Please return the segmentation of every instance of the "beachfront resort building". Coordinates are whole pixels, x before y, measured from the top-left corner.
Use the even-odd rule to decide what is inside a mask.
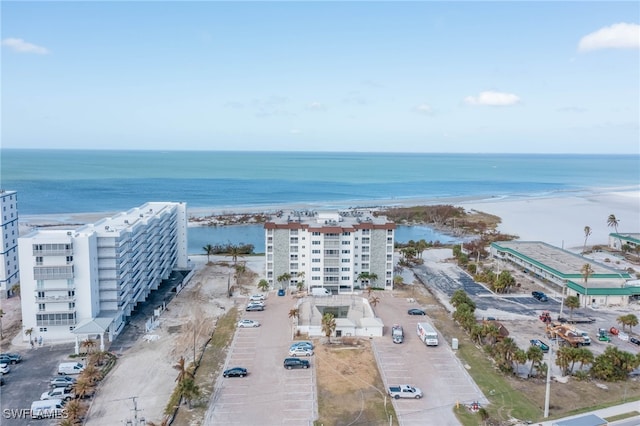
[[[99,336],[101,350],[104,350],[105,332],[110,341],[121,332],[126,322],[138,303],[145,301],[151,292],[159,287],[163,279],[167,279],[174,269],[188,268],[187,247],[187,220],[186,203],[150,202],[141,206],[75,229],[37,229],[19,238],[23,339],[27,341],[41,337],[48,340],[75,340],[78,352],[78,341],[90,336]]]
[[[303,288],[311,292],[315,288],[324,288],[334,294],[349,293],[371,286],[392,289],[393,279],[394,232],[396,225],[382,216],[375,216],[371,210],[349,210],[328,212],[304,211],[283,211],[271,217],[265,224],[266,278],[272,288],[296,287],[299,283],[303,283]]]
[[[629,251],[631,254],[640,255],[640,233],[628,233],[624,234],[620,233],[610,233],[608,239],[608,246],[615,250],[625,251]],[[624,250],[626,246],[627,250]]]
[[[625,306],[632,302],[640,300],[640,282],[626,270],[619,270],[582,256],[542,242],[529,241],[492,242],[490,249],[492,257],[515,264],[524,272],[556,288],[560,294],[567,296],[578,296],[583,306],[590,305],[594,307],[615,305]],[[584,267],[588,263],[591,271],[587,277],[584,273]]]
[[[1,228],[2,232],[0,239],[2,246],[0,260],[2,264],[0,266],[0,298],[5,298],[10,296],[12,292],[12,287],[19,283],[19,267],[18,240],[19,234],[17,192],[4,190],[0,189]]]

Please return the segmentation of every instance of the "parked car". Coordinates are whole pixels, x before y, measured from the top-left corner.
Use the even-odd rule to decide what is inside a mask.
[[[299,346],[296,347],[289,350],[289,356],[309,356],[313,355],[313,351],[312,349]]]
[[[263,301],[265,300],[265,296],[261,294],[254,294],[250,296],[250,300],[253,301]]]
[[[265,305],[266,304],[262,301],[250,301],[248,304],[248,306],[252,306],[252,305],[256,306],[260,306],[264,307]]]
[[[314,346],[312,342],[308,341],[296,341],[290,345],[290,349],[292,349],[296,347],[301,347],[305,348],[314,349]]]
[[[549,350],[549,345],[538,339],[533,339],[531,340],[530,341],[531,345],[536,346],[538,346],[542,351],[543,352],[548,352]]]
[[[241,328],[248,327],[258,327],[261,325],[260,322],[254,320],[244,319],[238,322],[238,327],[243,327]]]
[[[247,369],[246,368],[238,367],[233,367],[235,368],[228,369],[223,372],[223,377],[245,377],[248,373]]]
[[[308,360],[306,360],[298,358],[286,358],[284,361],[284,368],[288,369],[297,368],[301,368],[306,369],[310,367],[310,364]]]
[[[75,378],[68,376],[58,376],[60,377],[55,377],[51,378],[50,383],[51,387],[66,387],[71,386],[75,384],[77,380]]]
[[[40,399],[43,400],[60,399],[64,401],[68,401],[76,397],[72,390],[65,388],[55,388],[47,392],[42,393]]]
[[[0,362],[4,363],[13,364],[19,363],[23,360],[22,359],[21,355],[16,353],[4,353],[0,354]],[[8,362],[3,361],[6,359]]]
[[[408,314],[411,315],[422,315],[422,316],[426,315],[426,312],[424,310],[415,308],[413,308],[408,310]]]
[[[285,296],[285,290],[283,289],[279,289],[277,294],[279,295],[277,296]]]
[[[629,342],[630,342],[636,345],[640,345],[640,339],[639,339],[635,337],[631,337],[629,338]]]
[[[245,310],[248,311],[264,311],[264,306],[256,305],[251,305],[251,304],[247,306]]]
[[[539,301],[543,302],[547,302],[548,300],[548,298],[545,293],[538,291],[533,291],[532,294],[533,297]]]
[[[0,365],[0,373],[3,374],[8,374],[10,371],[10,369],[8,365],[9,364],[3,363],[1,364]]]

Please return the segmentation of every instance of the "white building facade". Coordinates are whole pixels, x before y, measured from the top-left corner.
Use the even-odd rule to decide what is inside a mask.
[[[119,334],[137,304],[145,301],[150,293],[175,269],[188,268],[187,247],[187,221],[186,204],[153,202],[76,229],[64,230],[55,229],[35,230],[19,239],[21,278],[21,294],[24,340],[43,338],[49,340],[78,340],[81,335],[99,334],[103,350],[105,333],[110,340]]]
[[[2,246],[0,253],[1,262],[0,269],[0,298],[6,298],[11,294],[11,290],[13,286],[19,283],[19,266],[18,243],[19,234],[17,192],[15,191],[6,191],[0,189],[1,234],[0,239]]]
[[[342,212],[328,212],[298,211],[282,212],[265,223],[266,279],[272,287],[295,286],[303,281],[303,288],[311,292],[313,288],[326,288],[334,294],[343,293],[351,293],[369,286],[393,289],[393,261],[395,224],[389,221],[383,216],[375,217],[371,211],[351,210]]]

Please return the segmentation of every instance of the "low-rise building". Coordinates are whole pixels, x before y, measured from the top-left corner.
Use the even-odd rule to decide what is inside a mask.
[[[615,269],[585,257],[542,242],[532,241],[509,241],[491,243],[490,250],[492,257],[515,264],[524,272],[553,286],[557,287],[565,296],[574,295],[579,297],[583,305],[603,306],[612,305],[628,305],[630,302],[640,300],[640,287],[634,277],[628,271]],[[591,272],[585,277],[584,268],[587,263],[590,267]]]

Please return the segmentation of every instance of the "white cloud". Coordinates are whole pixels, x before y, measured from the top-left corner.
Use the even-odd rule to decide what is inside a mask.
[[[2,40],[2,45],[7,47],[16,52],[20,53],[49,54],[49,50],[44,47],[40,46],[27,42],[22,39],[16,38],[6,38]]]
[[[476,105],[499,106],[508,106],[516,104],[520,102],[520,99],[517,95],[509,93],[504,93],[492,91],[483,91],[477,96],[469,96],[464,99],[464,102],[469,105]]]
[[[314,101],[314,102],[309,103],[306,107],[307,110],[316,111],[322,111],[326,110],[326,106],[323,104],[319,102]]]
[[[302,134],[302,131],[300,129],[294,128],[292,130],[291,128],[289,132],[291,135],[295,135]]]
[[[414,107],[413,110],[414,111],[420,114],[427,115],[431,115],[433,114],[433,110],[430,105],[426,104],[425,102]]]
[[[581,38],[578,46],[578,50],[583,52],[601,49],[622,48],[627,48],[636,49],[640,48],[640,25],[627,23],[617,23],[608,27],[604,27]]]

